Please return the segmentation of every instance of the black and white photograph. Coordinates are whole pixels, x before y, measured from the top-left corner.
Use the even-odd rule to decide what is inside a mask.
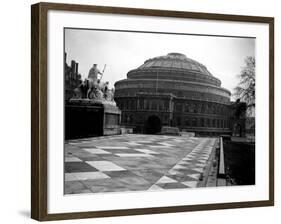
[[[241,185],[255,185],[256,178],[255,163],[255,37],[237,36],[202,35],[191,33],[162,33],[142,31],[89,29],[66,27],[64,33],[64,95],[64,194],[84,194],[143,191],[190,190],[190,188],[233,187]]]

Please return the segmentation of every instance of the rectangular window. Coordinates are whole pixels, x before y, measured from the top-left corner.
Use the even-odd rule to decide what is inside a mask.
[[[182,112],[182,104],[177,104],[176,107],[176,111],[181,112]]]
[[[139,102],[139,109],[142,110],[143,110],[144,106],[144,102],[143,99],[140,99]]]
[[[180,126],[181,124],[181,117],[177,117],[177,125]]]
[[[200,126],[203,127],[204,127],[204,118],[201,118]]]
[[[192,126],[195,127],[197,126],[196,122],[197,123],[196,121],[198,120],[196,118],[192,118]]]
[[[209,127],[210,125],[210,120],[208,119],[206,119],[206,126]]]
[[[157,110],[157,102],[153,100],[151,103],[151,110]]]
[[[189,104],[185,105],[185,112],[189,112],[189,105],[187,105]]]

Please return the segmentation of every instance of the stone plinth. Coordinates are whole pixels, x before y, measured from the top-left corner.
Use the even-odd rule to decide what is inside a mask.
[[[120,124],[121,120],[121,111],[117,106],[110,104],[103,104],[103,110],[104,108],[103,117],[103,135],[114,135],[121,134]]]
[[[99,101],[95,101],[86,99],[77,99],[68,101],[65,107],[65,139],[72,139],[90,137],[100,136],[107,135],[115,135],[121,133],[120,126],[120,122],[121,112],[114,102]]]

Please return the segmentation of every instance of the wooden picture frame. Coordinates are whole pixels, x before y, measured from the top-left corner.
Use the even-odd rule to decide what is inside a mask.
[[[270,206],[274,206],[274,18],[270,17],[247,16],[189,12],[177,11],[170,11],[146,9],[112,7],[48,3],[39,3],[31,6],[31,38],[32,42],[31,49],[31,57],[32,61],[31,66],[31,115],[32,119],[31,124],[32,143],[31,150],[32,161],[31,168],[31,218],[41,221],[67,219],[73,219],[131,215],[195,211],[235,208]],[[48,107],[48,86],[47,63],[48,57],[47,53],[48,45],[48,14],[49,10],[60,11],[90,13],[97,13],[127,15],[160,17],[171,18],[183,18],[216,21],[241,22],[264,24],[269,25],[269,111],[269,167],[268,200],[245,201],[239,202],[190,205],[176,206],[154,207],[109,210],[57,213],[48,213],[48,206],[48,121],[47,117]]]

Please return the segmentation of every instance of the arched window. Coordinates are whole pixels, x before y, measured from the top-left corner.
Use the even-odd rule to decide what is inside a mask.
[[[190,126],[190,123],[188,118],[186,118],[185,121],[185,126]]]
[[[148,100],[144,100],[144,104],[145,110],[149,110],[149,101]]]
[[[204,102],[202,105],[202,107],[201,112],[204,113],[206,113],[206,106]]]
[[[139,109],[142,110],[143,110],[144,106],[144,102],[143,99],[140,99],[139,102]]]
[[[169,110],[169,101],[167,100],[165,100],[164,105],[164,110],[167,111]]]
[[[216,104],[213,104],[213,114],[216,114]]]
[[[206,122],[206,127],[209,127],[210,125],[210,121],[207,117]]]
[[[181,124],[181,117],[177,117],[177,125],[180,126]]]
[[[195,105],[191,104],[190,103],[189,112],[193,113],[194,111],[194,106]]]
[[[151,110],[157,110],[157,104],[155,100],[154,99],[151,103]]]
[[[201,103],[197,105],[197,109],[198,113],[201,113],[202,105]]]
[[[220,114],[220,106],[218,106],[216,112],[218,114]]]
[[[126,123],[130,123],[130,120],[129,115],[126,115],[126,120],[125,118],[126,122]]]
[[[201,118],[200,121],[201,121],[200,124],[201,127],[204,127],[204,118]]]
[[[194,107],[194,113],[197,113],[198,111],[198,106],[195,102]]]
[[[177,103],[176,106],[176,111],[181,112],[182,112],[182,104],[181,103]]]
[[[197,119],[196,118],[192,118],[192,126],[195,127],[197,126]]]
[[[129,101],[125,100],[124,105],[124,109],[127,110],[128,108],[128,102]]]
[[[212,106],[212,113],[215,114],[216,112],[216,105],[214,103]]]
[[[212,103],[208,103],[208,113],[211,114],[212,112]]]
[[[124,123],[128,123],[128,115],[124,114]]]
[[[213,104],[210,103],[209,106],[209,113],[212,114],[213,112]]]
[[[189,105],[187,103],[185,106],[185,112],[189,112]]]
[[[129,123],[133,123],[133,115],[130,115],[129,118]]]
[[[162,111],[164,108],[164,103],[161,99],[161,101],[159,101],[159,111]]]

